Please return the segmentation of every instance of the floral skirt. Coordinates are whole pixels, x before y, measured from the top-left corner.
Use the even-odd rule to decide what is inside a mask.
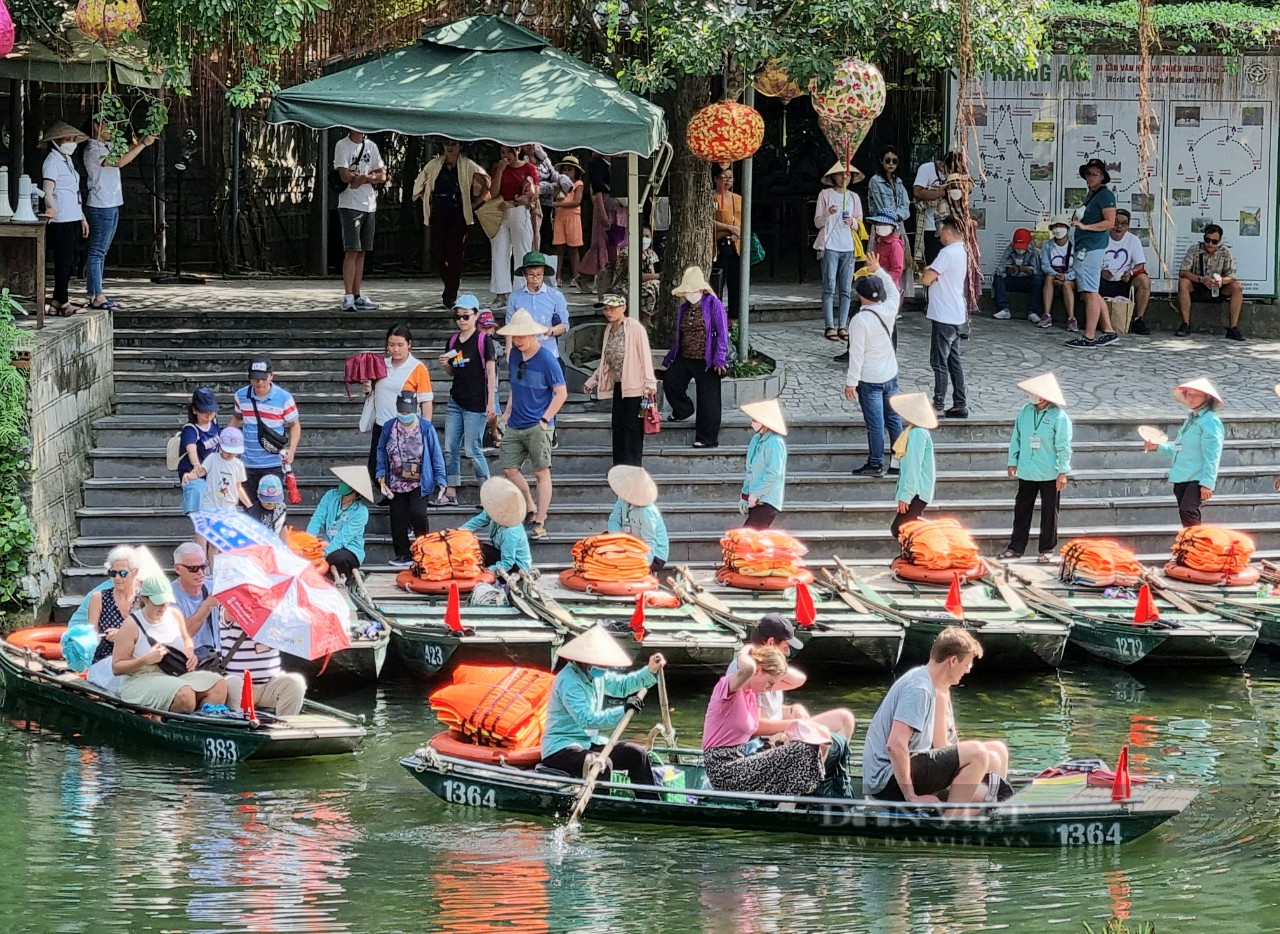
[[[775,795],[806,795],[812,793],[825,776],[824,763],[818,746],[796,742],[788,742],[750,755],[745,754],[745,746],[721,747],[704,750],[704,763],[707,775],[713,788],[718,790],[752,792]]]

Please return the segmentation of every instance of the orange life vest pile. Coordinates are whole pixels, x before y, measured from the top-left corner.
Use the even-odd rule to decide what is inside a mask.
[[[811,575],[799,560],[807,553],[807,548],[795,538],[781,530],[741,528],[728,530],[720,541],[723,550],[722,571],[730,575],[761,578],[774,577],[806,582],[813,580]]]
[[[324,543],[315,536],[303,531],[297,531],[291,528],[286,528],[285,541],[290,550],[295,554],[311,562],[322,575],[328,573],[329,567],[324,555]]]
[[[512,748],[537,747],[540,743],[545,727],[547,705],[554,679],[549,672],[526,668],[461,665],[454,670],[452,683],[430,694],[430,706],[442,723],[464,738],[479,745]]]
[[[412,572],[414,577],[430,581],[471,580],[480,577],[485,569],[479,541],[472,531],[460,529],[447,529],[439,532],[426,534],[416,539],[411,546]]]
[[[598,582],[635,582],[647,578],[650,573],[650,548],[641,538],[625,533],[604,533],[591,536],[577,542],[572,549],[573,572],[575,576]]]
[[[968,571],[982,567],[978,549],[971,535],[954,519],[943,518],[934,520],[918,519],[906,522],[900,526],[898,535],[903,557],[907,563],[926,570]]]
[[[1113,540],[1082,538],[1069,540],[1061,549],[1062,561],[1059,574],[1061,581],[1080,583],[1090,586],[1107,587],[1115,586],[1128,587],[1136,585],[1141,578],[1142,570],[1133,552]]]
[[[1198,525],[1181,529],[1172,548],[1173,557],[1164,570],[1169,576],[1192,583],[1215,584],[1221,583],[1244,584],[1256,582],[1259,576],[1257,569],[1249,566],[1255,545],[1250,537],[1235,530],[1206,525]]]

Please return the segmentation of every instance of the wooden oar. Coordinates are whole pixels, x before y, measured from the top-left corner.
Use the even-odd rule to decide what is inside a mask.
[[[829,582],[832,594],[843,602],[857,613],[871,615],[869,608],[864,604],[847,589],[841,578],[831,572],[830,568],[822,568],[823,578]]]
[[[604,767],[610,754],[629,724],[634,713],[633,708],[627,708],[621,720],[615,728],[605,746],[596,756],[584,778],[584,784],[566,825],[571,829],[576,827],[591,798],[597,778]],[[642,688],[636,694],[642,701],[647,692],[647,688]]]
[[[1141,573],[1141,580],[1146,583],[1155,591],[1166,599],[1182,612],[1195,614],[1202,611],[1185,600],[1171,587],[1159,580],[1144,566],[1140,565]]]
[[[669,747],[674,747],[676,743],[676,736],[675,729],[672,723],[668,694],[667,684],[665,678],[665,667],[659,669],[658,676],[658,686],[662,724],[662,733],[665,741]]]
[[[1061,612],[1076,614],[1081,611],[1056,595],[1042,589],[1012,568],[1005,568],[1010,578],[1015,578],[1022,583],[1027,593],[1031,595],[1036,601],[1056,609]]]
[[[523,585],[523,590],[526,598],[545,609],[555,622],[573,632],[579,633],[590,627],[580,622],[574,615],[555,599],[546,595],[542,590],[540,586],[525,569],[520,569],[518,576]]]
[[[988,576],[994,584],[997,590],[1010,608],[1021,615],[1026,615],[1032,612],[1025,602],[1013,587],[1009,583],[1006,570],[987,558],[983,562]]]

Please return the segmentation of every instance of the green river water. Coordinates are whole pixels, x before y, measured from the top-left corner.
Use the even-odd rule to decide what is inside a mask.
[[[149,931],[589,931],[860,932],[1081,931],[1113,915],[1155,923],[1158,932],[1270,932],[1280,929],[1277,840],[1280,794],[1280,663],[1258,654],[1244,671],[1130,673],[1081,663],[1012,681],[976,680],[961,686],[955,702],[962,735],[1004,737],[1013,750],[1014,768],[1035,769],[1076,755],[1114,759],[1122,743],[1130,742],[1134,771],[1167,774],[1205,789],[1189,811],[1136,843],[1052,852],[901,848],[840,839],[593,824],[568,841],[551,822],[444,804],[430,795],[396,763],[434,730],[425,686],[391,670],[378,688],[331,701],[367,715],[371,734],[357,756],[326,760],[210,766],[121,741],[106,746],[82,725],[8,699],[0,735],[0,793],[8,803],[0,824],[1,930],[54,932]],[[853,687],[811,686],[795,697],[814,708],[842,704],[867,721],[888,684],[887,678]],[[681,744],[696,742],[709,685],[672,684]],[[657,713],[652,702],[644,712],[646,729]],[[862,723],[853,750],[861,756]]]

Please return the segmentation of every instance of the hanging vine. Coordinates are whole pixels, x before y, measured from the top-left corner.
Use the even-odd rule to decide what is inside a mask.
[[[34,541],[34,528],[22,497],[30,482],[29,441],[27,434],[27,382],[24,371],[13,365],[21,331],[15,325],[7,289],[0,293],[0,607],[17,607],[23,600],[22,579],[27,571],[28,560]]]

